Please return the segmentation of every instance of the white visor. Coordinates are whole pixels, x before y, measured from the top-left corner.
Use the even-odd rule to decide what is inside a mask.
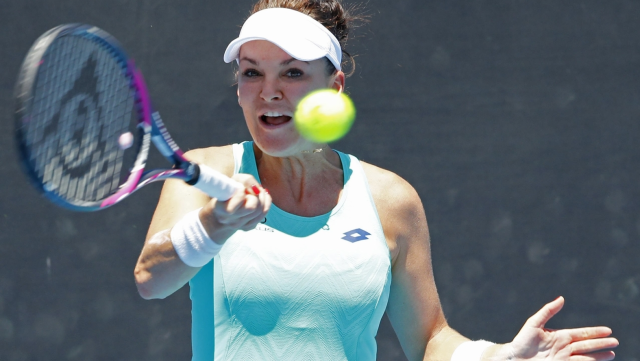
[[[238,59],[241,46],[247,42],[255,40],[266,40],[276,45],[297,60],[310,61],[326,57],[330,60],[337,70],[341,70],[342,51],[338,40],[327,28],[311,17],[295,10],[283,8],[269,8],[255,13],[246,20],[238,37],[229,44],[224,55],[224,61],[228,63]]]

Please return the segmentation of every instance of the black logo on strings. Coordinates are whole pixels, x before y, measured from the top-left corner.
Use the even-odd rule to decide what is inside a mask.
[[[96,157],[94,153],[103,151],[106,146],[106,140],[102,135],[102,126],[100,122],[102,110],[99,105],[98,78],[95,73],[98,62],[94,52],[87,60],[73,86],[60,100],[58,112],[54,114],[49,123],[44,129],[44,141],[57,141],[57,145],[49,143],[49,148],[56,145],[58,149],[56,153],[61,155],[61,163],[63,172],[73,178],[80,177],[88,173],[91,169],[92,165],[101,160],[101,156]],[[107,166],[107,162],[103,163],[103,168]],[[96,170],[100,173],[106,170]]]

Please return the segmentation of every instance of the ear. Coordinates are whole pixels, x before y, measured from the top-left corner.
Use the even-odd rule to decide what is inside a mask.
[[[241,107],[240,95],[239,92],[239,88],[237,88],[237,95],[238,99],[238,103]]]
[[[332,75],[331,83],[330,83],[329,87],[338,91],[338,92],[342,92],[344,91],[345,83],[345,74],[341,71],[336,71],[336,73]]]

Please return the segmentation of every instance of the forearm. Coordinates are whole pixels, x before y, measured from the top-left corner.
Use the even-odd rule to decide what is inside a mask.
[[[175,250],[170,238],[170,230],[165,230],[155,234],[146,243],[137,262],[134,273],[135,279],[139,294],[146,299],[150,299],[165,298],[179,289],[191,279],[198,272],[200,268],[187,266],[179,257]]]
[[[449,326],[445,326],[434,336],[428,341],[425,352],[424,361],[450,361],[453,353],[457,347],[468,339],[463,336]]]
[[[158,298],[164,298],[181,288],[187,282],[220,251],[222,245],[209,238],[209,233],[226,236],[225,240],[231,234],[237,230],[232,227],[211,222],[218,226],[207,231],[201,222],[200,215],[204,209],[197,209],[186,214],[170,229],[157,232],[146,241],[135,269],[135,277],[140,295],[145,299]],[[209,214],[205,213],[205,218],[215,218]]]

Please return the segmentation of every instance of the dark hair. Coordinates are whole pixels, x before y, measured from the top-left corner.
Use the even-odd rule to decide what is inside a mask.
[[[272,8],[286,8],[298,11],[311,17],[326,27],[336,38],[339,42],[342,49],[343,57],[342,66],[350,63],[350,71],[345,75],[349,76],[353,74],[355,70],[355,59],[350,53],[345,50],[346,43],[348,39],[350,28],[358,21],[366,21],[366,17],[362,15],[353,15],[350,13],[358,10],[354,7],[350,9],[345,9],[339,0],[259,0],[254,6],[251,12],[253,14],[261,10]],[[330,75],[337,71],[335,67],[328,58],[325,58],[327,65],[327,73]]]

